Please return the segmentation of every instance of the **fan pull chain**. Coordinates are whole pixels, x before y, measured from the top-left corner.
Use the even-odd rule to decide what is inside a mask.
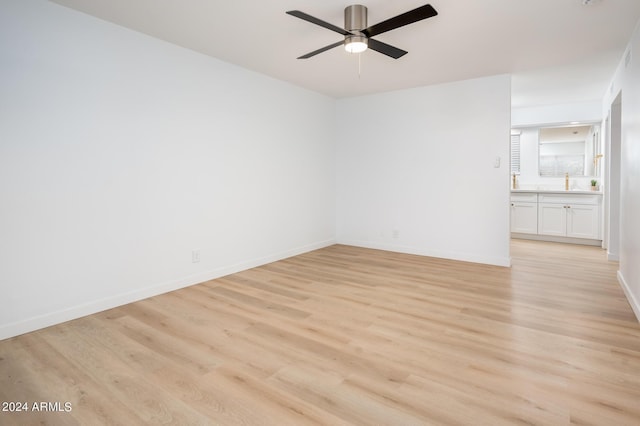
[[[362,54],[360,53],[358,53],[358,75],[359,81],[361,78],[361,58]]]

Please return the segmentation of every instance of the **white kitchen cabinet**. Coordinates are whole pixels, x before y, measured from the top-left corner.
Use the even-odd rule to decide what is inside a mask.
[[[567,206],[567,237],[598,239],[600,238],[599,231],[599,216],[600,207],[596,205],[572,205]]]
[[[602,194],[588,191],[547,191],[513,190],[511,194],[511,229],[512,237],[530,239],[583,244],[594,245],[601,245],[601,216]]]
[[[547,203],[540,203],[538,206],[538,228],[539,234],[545,235],[566,236],[566,232],[567,228],[566,224],[567,210],[566,205]]]
[[[537,194],[511,194],[511,232],[527,234],[538,234],[538,215]]]
[[[553,194],[538,194],[538,234],[543,235],[591,239],[600,239],[600,215],[601,195]]]

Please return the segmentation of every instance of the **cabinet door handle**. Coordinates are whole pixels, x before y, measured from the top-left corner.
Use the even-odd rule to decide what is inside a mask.
[[[567,206],[565,207],[570,209],[571,207],[572,206]]]
[[[513,203],[511,203],[511,206],[513,207],[516,205]]]

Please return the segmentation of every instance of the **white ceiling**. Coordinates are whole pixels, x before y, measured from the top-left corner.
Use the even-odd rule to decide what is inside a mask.
[[[152,36],[336,98],[347,97],[506,73],[513,74],[512,103],[515,107],[598,100],[603,96],[640,16],[640,0],[592,0],[588,6],[580,0],[360,0],[369,10],[369,26],[429,2],[440,12],[438,16],[379,35],[376,39],[408,51],[407,55],[395,60],[370,50],[361,55],[361,72],[359,76],[358,55],[351,55],[338,47],[306,60],[296,60],[298,56],[340,40],[339,34],[285,14],[287,10],[297,9],[338,26],[343,27],[343,8],[353,2],[343,0],[52,0],[58,3]]]

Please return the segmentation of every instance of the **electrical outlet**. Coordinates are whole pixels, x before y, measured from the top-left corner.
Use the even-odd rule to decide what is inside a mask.
[[[200,250],[196,249],[195,249],[193,250],[192,251],[192,263],[199,263],[200,261]]]

